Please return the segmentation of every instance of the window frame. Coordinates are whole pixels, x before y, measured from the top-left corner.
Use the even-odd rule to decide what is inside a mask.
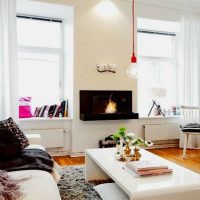
[[[178,48],[177,45],[178,37],[176,33],[174,32],[160,31],[144,29],[138,29],[137,32],[137,34],[143,33],[144,34],[159,34],[169,36],[173,36],[173,47],[172,45],[173,56],[171,57],[152,56],[146,56],[138,55],[138,60],[145,61],[146,61],[153,62],[151,61],[160,62],[169,62],[173,64],[175,68],[175,76],[178,77],[178,65],[177,67],[178,60],[177,55],[178,57],[177,48]],[[175,88],[176,92],[177,90],[175,99],[176,105],[178,102],[178,86],[177,77],[176,79],[176,83]],[[138,103],[140,102],[139,99],[141,98],[139,94],[138,95]],[[139,107],[140,109],[139,103],[138,105],[138,109],[140,112]],[[139,90],[138,93],[140,93]]]
[[[61,19],[58,19],[46,17],[34,16],[17,14],[16,18],[23,18],[29,20],[29,19],[34,20],[48,21],[52,22],[61,23],[61,32],[60,34],[61,44],[60,48],[42,47],[28,45],[24,46],[22,45],[18,45],[18,50],[17,48],[18,53],[33,53],[52,54],[57,55],[59,58],[59,69],[58,67],[59,73],[59,86],[58,90],[59,94],[59,101],[62,101],[64,97],[64,57],[64,30],[63,23]]]

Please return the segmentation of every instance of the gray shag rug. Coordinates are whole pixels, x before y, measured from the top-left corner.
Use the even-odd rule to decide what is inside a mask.
[[[62,173],[63,173],[60,180],[58,184],[58,186],[62,200],[102,200],[102,199],[99,195],[93,188],[93,186],[98,185],[95,183],[90,183],[86,182],[84,177],[85,175],[85,170],[83,166],[77,167],[78,166],[74,167],[75,166],[71,167],[66,167],[62,169]]]

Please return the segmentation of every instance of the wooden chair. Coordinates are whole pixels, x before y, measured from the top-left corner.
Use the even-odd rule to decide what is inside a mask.
[[[186,158],[186,152],[188,140],[190,135],[200,135],[200,107],[188,106],[181,106],[182,116],[182,121],[181,130],[184,135],[184,143],[183,154],[183,158]]]

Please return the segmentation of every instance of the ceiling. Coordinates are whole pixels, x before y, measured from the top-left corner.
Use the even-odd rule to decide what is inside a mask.
[[[162,1],[172,3],[176,3],[182,5],[197,6],[199,6],[200,8],[200,0],[160,0]]]
[[[200,0],[134,0],[138,3],[142,3],[150,5],[158,6],[162,6],[165,7],[178,9],[182,10],[191,11],[196,13],[200,13]],[[133,0],[128,0],[131,1]]]

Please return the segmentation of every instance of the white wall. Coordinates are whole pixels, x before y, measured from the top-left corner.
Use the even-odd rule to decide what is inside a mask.
[[[101,139],[110,134],[112,134],[121,126],[125,126],[130,131],[138,133],[138,120],[99,121],[86,122],[79,120],[79,90],[83,89],[110,90],[133,90],[133,111],[137,111],[137,80],[129,79],[126,74],[126,69],[130,61],[132,50],[132,42],[131,1],[119,0],[112,0],[120,10],[114,18],[105,18],[95,11],[95,7],[101,0],[41,0],[47,2],[69,5],[74,7],[74,76],[73,83],[74,91],[73,98],[74,99],[73,110],[72,147],[72,152],[82,152],[87,148],[97,147],[99,139]],[[136,8],[136,12],[137,16],[171,21],[179,21],[183,13],[181,11],[149,5],[137,3]],[[95,67],[96,64],[100,64],[103,63],[113,63],[118,65],[117,74],[101,73],[97,73]]]

